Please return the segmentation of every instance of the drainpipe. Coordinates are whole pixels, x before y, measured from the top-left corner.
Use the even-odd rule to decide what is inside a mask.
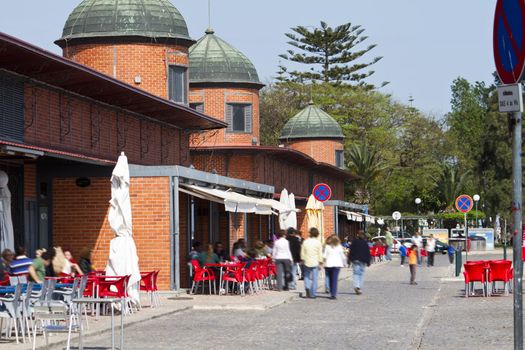
[[[178,290],[180,287],[180,247],[179,243],[180,231],[180,220],[179,215],[180,211],[179,198],[179,177],[172,177],[170,183],[170,212],[171,212],[170,229],[170,290]]]

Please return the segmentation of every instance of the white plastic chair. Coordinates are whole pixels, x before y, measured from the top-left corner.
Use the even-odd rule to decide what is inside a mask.
[[[16,343],[19,344],[19,324],[22,335],[23,342],[25,342],[25,334],[23,318],[23,307],[21,298],[23,286],[20,284],[18,284],[12,297],[6,297],[0,298],[0,300],[3,304],[6,310],[0,311],[0,333],[2,328],[3,320],[6,319],[8,320],[8,324],[6,328],[6,335],[10,337],[13,325],[14,323],[14,327]]]
[[[82,329],[77,322],[75,322],[76,317],[72,309],[69,309],[65,303],[60,304],[56,303],[48,304],[45,302],[36,304],[33,310],[34,312],[35,322],[33,330],[33,350],[36,350],[36,336],[38,323],[40,323],[41,329],[44,335],[47,350],[49,348],[48,335],[55,333],[67,333],[68,335],[66,349],[69,350],[71,343],[71,333],[79,333],[79,349],[83,350]]]

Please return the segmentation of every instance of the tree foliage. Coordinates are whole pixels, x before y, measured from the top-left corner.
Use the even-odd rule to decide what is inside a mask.
[[[283,81],[292,81],[306,83],[312,82],[337,83],[348,82],[372,89],[374,86],[364,81],[375,72],[365,70],[382,59],[382,57],[376,57],[368,62],[363,62],[362,58],[377,46],[373,44],[362,48],[358,47],[369,38],[363,35],[364,30],[361,26],[348,23],[331,28],[326,22],[321,21],[320,27],[316,27],[311,30],[304,26],[291,27],[292,33],[284,34],[291,40],[287,43],[294,48],[279,56],[283,59],[310,67],[305,71],[289,70],[284,66],[280,66],[279,79]]]

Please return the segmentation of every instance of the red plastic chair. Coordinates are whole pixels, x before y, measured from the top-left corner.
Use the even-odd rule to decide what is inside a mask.
[[[146,292],[148,294],[150,301],[150,307],[156,307],[156,300],[154,300],[154,295],[153,295],[155,291],[154,282],[154,276],[156,271],[152,271],[150,272],[145,272],[141,273],[140,287],[140,291],[142,292]]]
[[[131,275],[125,276],[98,276],[98,298],[115,298],[126,299],[125,306],[124,314],[127,314],[133,311],[132,310],[131,305],[127,305],[130,303],[129,296],[127,292],[127,288]]]
[[[492,284],[492,293],[496,290],[495,286],[495,282],[500,281],[504,283],[504,289],[505,295],[508,295],[510,282],[512,279],[511,271],[512,273],[512,262],[507,260],[500,260],[496,261],[490,261],[489,264],[490,268],[489,273],[488,282]]]
[[[221,289],[224,289],[227,295],[229,288],[229,283],[232,282],[232,292],[235,285],[237,285],[237,289],[241,295],[244,295],[244,284],[246,281],[244,275],[244,271],[241,263],[233,264],[226,267],[222,277],[222,284]]]
[[[2,281],[0,281],[0,286],[9,286],[10,284],[9,274],[6,271],[4,274],[4,280]]]
[[[194,294],[193,291],[196,286],[195,293],[198,289],[199,284],[202,282],[202,293],[204,293],[204,282],[208,281],[209,287],[209,292],[211,296],[211,285],[212,281],[215,281],[215,275],[213,270],[201,267],[197,260],[192,260],[191,262],[193,269],[193,281],[191,289],[189,294]],[[213,285],[216,294],[215,282]]]
[[[465,280],[465,297],[467,297],[471,291],[471,286],[473,294],[475,290],[474,287],[474,282],[481,282],[483,287],[483,294],[485,297],[488,293],[487,286],[486,265],[483,261],[482,263],[472,263],[464,264],[464,272],[463,272]]]

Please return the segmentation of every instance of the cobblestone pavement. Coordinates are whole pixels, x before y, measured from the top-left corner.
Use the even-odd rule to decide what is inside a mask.
[[[418,269],[417,286],[408,285],[409,276],[408,267],[400,267],[398,259],[367,271],[363,295],[355,295],[349,279],[340,281],[340,293],[337,300],[329,300],[323,292],[316,300],[300,299],[268,311],[190,311],[141,323],[126,329],[126,349],[229,349],[233,348],[250,349],[273,349],[277,347],[289,349],[439,349],[493,348],[493,344],[502,344],[494,340],[493,334],[503,337],[512,337],[512,329],[507,327],[485,327],[492,323],[507,320],[506,310],[512,305],[512,297],[478,298],[461,298],[462,281],[442,278],[451,276],[452,270],[445,255],[437,255],[435,268],[422,267]],[[89,348],[107,344],[107,335],[89,339],[85,342]],[[486,305],[491,305],[490,310],[502,310],[494,315],[485,309]],[[477,337],[481,331],[482,338]]]

